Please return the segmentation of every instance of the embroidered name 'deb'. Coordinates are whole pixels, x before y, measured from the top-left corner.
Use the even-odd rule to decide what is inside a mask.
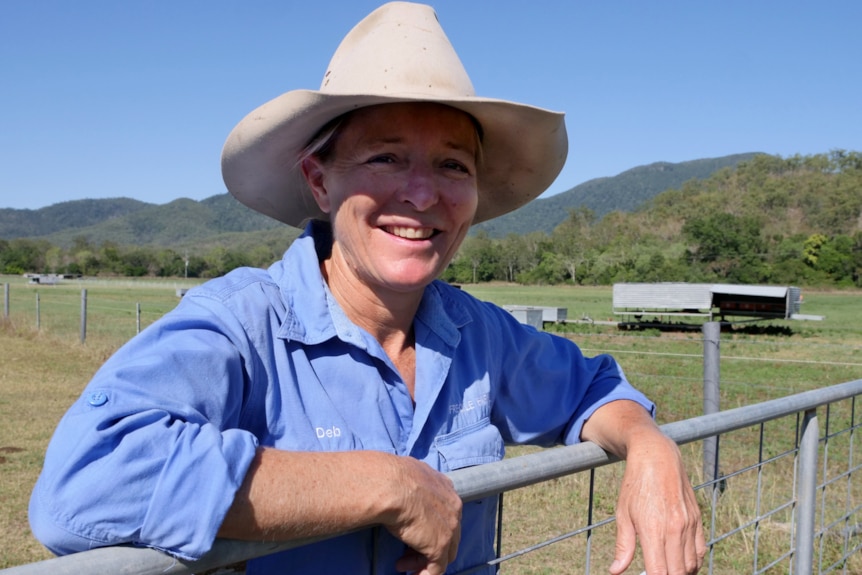
[[[315,429],[315,433],[318,439],[329,438],[335,438],[341,436],[341,429],[335,425],[330,428],[316,427]]]

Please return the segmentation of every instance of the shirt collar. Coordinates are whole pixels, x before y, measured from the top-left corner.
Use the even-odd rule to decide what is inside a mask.
[[[332,241],[331,226],[325,222],[312,221],[292,244],[281,261],[273,265],[269,271],[281,290],[287,306],[285,319],[277,333],[278,337],[310,344],[320,343],[336,336],[345,341],[366,349],[365,332],[350,321],[331,293],[322,276],[319,265],[320,259],[327,256],[331,250]],[[436,281],[426,287],[417,313],[416,318],[445,342],[454,346],[460,339],[459,328],[471,321],[469,311],[448,292],[454,288],[448,288],[441,282]]]

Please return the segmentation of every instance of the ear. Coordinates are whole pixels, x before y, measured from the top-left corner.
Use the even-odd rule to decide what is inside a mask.
[[[301,169],[304,177],[311,191],[316,202],[321,210],[325,213],[329,214],[331,210],[331,201],[325,186],[325,168],[319,158],[312,157],[307,157],[301,161]]]

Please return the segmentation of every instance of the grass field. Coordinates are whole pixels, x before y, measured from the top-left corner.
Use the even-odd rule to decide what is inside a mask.
[[[190,285],[184,282],[78,282],[54,286],[31,286],[19,277],[0,278],[9,287],[9,317],[1,319],[0,342],[0,501],[0,568],[43,559],[51,556],[29,534],[26,511],[30,491],[38,474],[46,445],[56,424],[100,364],[137,330],[137,304],[141,306],[140,321],[143,328],[177,304],[176,288]],[[802,391],[862,378],[862,291],[805,291],[803,313],[827,316],[823,322],[774,322],[741,326],[721,334],[721,408],[750,404]],[[619,359],[631,380],[657,402],[659,423],[694,417],[702,413],[702,343],[699,331],[621,331],[606,325],[579,323],[560,327],[590,355],[609,352]],[[538,541],[583,524],[587,475],[582,474],[506,494],[504,550]],[[500,304],[547,305],[567,308],[569,319],[612,319],[610,287],[528,287],[504,285],[467,286],[463,289],[481,298]],[[503,573],[532,574],[575,572],[574,566],[584,559],[583,537],[514,560],[503,568]],[[597,513],[611,513],[622,467],[618,465],[596,470],[597,491],[594,503]],[[604,573],[610,562],[608,545],[593,550],[593,573]],[[692,475],[698,480],[701,454],[694,444],[683,448]],[[80,340],[81,289],[87,289],[87,336],[84,344]],[[752,446],[743,441],[733,447],[741,462],[751,457]],[[788,441],[786,426],[769,439],[776,450]],[[594,533],[594,539],[613,543],[613,525]],[[728,568],[721,573],[752,572],[744,566]],[[734,543],[741,551],[752,543],[742,537]],[[39,298],[39,331],[36,327],[36,294]],[[530,448],[515,448],[510,453],[522,453]]]

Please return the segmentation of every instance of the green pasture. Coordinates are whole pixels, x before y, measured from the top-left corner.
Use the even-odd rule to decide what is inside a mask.
[[[54,426],[100,364],[136,332],[136,307],[140,304],[142,329],[178,304],[176,289],[193,285],[192,281],[72,281],[54,286],[29,285],[25,278],[6,276],[0,282],[9,285],[9,316],[0,323],[0,496],[0,568],[50,557],[30,535],[26,515],[27,502]],[[826,316],[822,322],[764,322],[734,326],[721,334],[721,407],[725,409],[862,378],[862,291],[804,291],[803,313]],[[610,287],[483,285],[463,285],[463,289],[480,298],[500,304],[566,307],[571,324],[549,327],[576,341],[589,356],[609,352],[619,360],[630,379],[657,403],[660,424],[702,414],[703,343],[699,331],[622,330],[599,322],[613,321]],[[503,540],[506,553],[584,524],[589,473],[507,493]],[[718,518],[729,525],[751,512],[750,496],[758,481],[767,481],[763,497],[770,502],[782,498],[793,478],[786,461],[759,479],[752,474],[730,481]],[[583,572],[584,537],[577,537],[564,544],[551,546],[506,565],[501,572],[515,574]],[[595,515],[612,514],[623,465],[614,465],[596,470]],[[717,551],[721,573],[751,573],[751,565],[734,559],[750,553],[755,543],[750,534],[739,533]],[[757,460],[759,430],[746,430],[721,444],[727,465],[747,465]],[[788,548],[786,528],[789,517],[771,518],[769,535],[762,535],[755,545],[765,560]],[[766,450],[772,455],[793,447],[795,422],[782,420],[764,427]],[[615,532],[612,525],[593,534],[592,573],[606,573]],[[682,446],[694,482],[702,480],[700,444]],[[830,465],[841,466],[851,456],[862,461],[862,442],[857,440],[854,447],[840,447],[830,453]],[[81,289],[87,289],[87,339],[79,342]],[[846,491],[857,508],[862,500],[862,485],[858,481]],[[832,412],[833,422],[851,420],[843,407]],[[38,293],[41,325],[36,330],[36,298]],[[518,455],[532,448],[512,448],[509,455]]]
[[[177,289],[190,287],[201,281],[176,279],[164,280],[145,279],[87,280],[67,280],[54,285],[32,284],[20,276],[0,276],[0,282],[8,286],[10,317],[18,327],[36,329],[37,323],[40,332],[64,339],[79,340],[81,331],[82,299],[86,296],[86,340],[105,345],[127,340],[137,333],[139,318],[141,330],[177,305],[179,299]]]

